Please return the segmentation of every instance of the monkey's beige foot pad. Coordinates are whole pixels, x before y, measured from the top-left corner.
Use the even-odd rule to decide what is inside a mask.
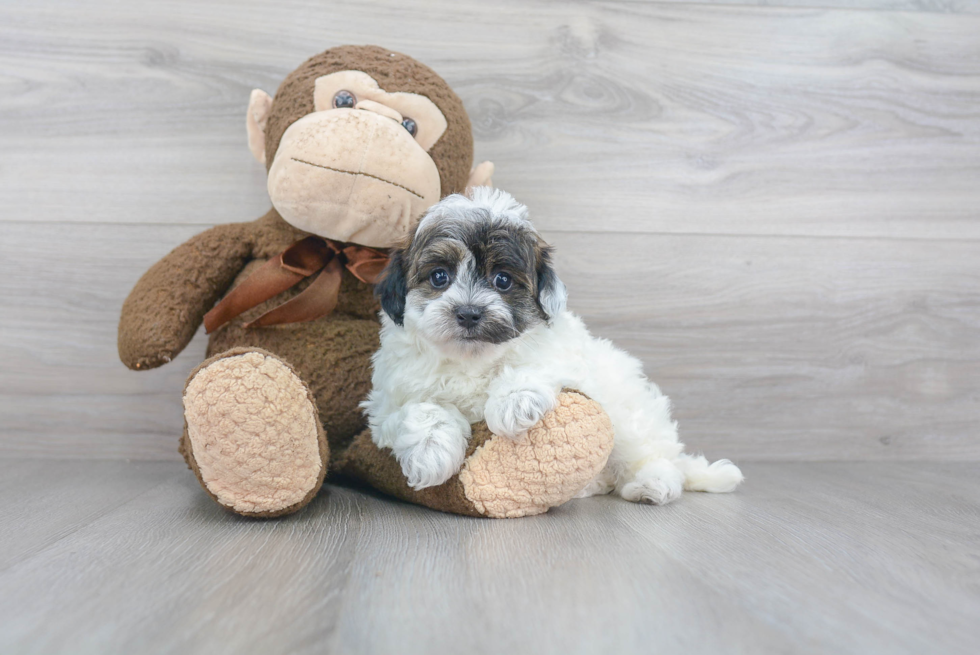
[[[241,515],[272,517],[295,511],[307,504],[321,487],[326,470],[327,444],[313,400],[307,387],[290,367],[271,353],[237,348],[207,360],[188,378],[183,397],[186,427],[182,451],[204,487],[216,501]]]
[[[567,392],[560,395],[555,409],[547,415],[520,441],[497,437],[487,441],[469,457],[459,475],[466,496],[480,512],[489,517],[510,518],[540,514],[571,499],[602,470],[611,452],[613,443],[613,429],[608,417],[595,402],[578,393]]]
[[[559,396],[558,406],[548,414],[520,442],[491,434],[484,423],[474,425],[465,463],[460,473],[441,485],[416,491],[407,486],[399,465],[388,449],[378,449],[371,440],[370,430],[358,435],[349,448],[337,458],[336,466],[339,473],[360,479],[391,495],[438,510],[466,515],[497,518],[512,518],[540,514],[573,498],[602,470],[612,450],[613,432],[609,418],[597,403],[578,393],[566,391]]]

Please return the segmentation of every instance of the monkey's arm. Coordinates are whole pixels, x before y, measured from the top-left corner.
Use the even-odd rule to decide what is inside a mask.
[[[217,226],[197,235],[176,248],[153,266],[141,277],[123,304],[118,331],[118,352],[124,364],[133,370],[143,370],[157,367],[170,361],[189,343],[203,319],[204,314],[221,298],[252,254],[251,223],[235,223]]]

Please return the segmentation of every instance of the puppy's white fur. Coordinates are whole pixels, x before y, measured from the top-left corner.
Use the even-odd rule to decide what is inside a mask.
[[[376,445],[392,449],[412,487],[419,489],[444,483],[462,467],[471,424],[485,419],[493,434],[518,439],[556,405],[557,394],[564,388],[578,390],[597,401],[609,415],[614,429],[615,447],[604,470],[578,495],[585,496],[614,492],[629,501],[663,504],[680,497],[683,489],[714,492],[732,492],[743,479],[739,468],[726,459],[709,464],[704,457],[685,454],[672,418],[670,400],[643,374],[641,362],[604,339],[591,336],[581,319],[565,309],[565,287],[558,282],[541,291],[538,301],[548,317],[501,343],[461,341],[446,329],[445,307],[478,302],[490,312],[509,312],[494,290],[468,285],[464,276],[475,274],[464,264],[456,281],[437,302],[424,302],[417,290],[408,291],[402,326],[382,312],[381,348],[374,356],[373,390],[364,403]],[[462,221],[473,208],[488,211],[494,220],[527,223],[527,210],[503,191],[475,188],[470,199],[454,195],[434,207],[420,225],[447,211],[456,213]]]

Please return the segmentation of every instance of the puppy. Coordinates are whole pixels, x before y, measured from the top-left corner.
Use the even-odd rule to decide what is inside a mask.
[[[552,268],[550,248],[542,242],[527,216],[527,209],[503,191],[482,187],[471,190],[471,198],[452,194],[426,212],[409,244],[394,250],[384,276],[376,290],[382,305],[381,349],[373,357],[373,390],[363,403],[376,445],[391,448],[411,487],[418,489],[441,484],[461,469],[472,424],[485,419],[492,433],[517,440],[556,405],[557,394],[564,388],[579,390],[599,403],[611,419],[616,444],[605,468],[579,496],[614,492],[628,501],[665,504],[679,497],[683,489],[729,493],[744,479],[739,469],[726,459],[709,465],[703,456],[684,455],[668,398],[643,374],[641,361],[588,332],[581,319],[566,310],[566,289]]]

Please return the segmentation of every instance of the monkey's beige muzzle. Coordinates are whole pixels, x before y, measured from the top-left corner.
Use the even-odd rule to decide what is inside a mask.
[[[440,198],[440,178],[435,163],[402,125],[391,118],[372,111],[360,109],[333,109],[309,114],[292,124],[283,135],[268,176],[268,190],[273,204],[283,219],[300,229],[329,239],[381,248],[392,246],[408,233],[415,220]]]

